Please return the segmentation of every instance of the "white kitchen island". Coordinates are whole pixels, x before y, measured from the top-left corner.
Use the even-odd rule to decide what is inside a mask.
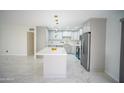
[[[52,50],[51,48],[53,47],[47,47],[43,49],[36,54],[36,55],[40,55],[43,56],[43,76],[46,78],[64,78],[66,77],[67,67],[67,54],[64,48],[62,47],[56,47],[56,50]]]

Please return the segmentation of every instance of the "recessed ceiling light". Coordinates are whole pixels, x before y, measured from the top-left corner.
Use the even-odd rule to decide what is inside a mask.
[[[58,19],[55,19],[56,22],[58,22]]]
[[[54,15],[55,18],[58,18],[58,15]]]

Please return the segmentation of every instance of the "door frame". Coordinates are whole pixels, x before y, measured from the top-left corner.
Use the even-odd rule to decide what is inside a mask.
[[[121,43],[120,56],[120,66],[119,77],[119,81],[120,83],[124,83],[124,71],[123,73],[124,69],[124,18],[122,18],[121,20],[120,18],[121,24]]]
[[[33,55],[35,55],[35,35],[34,31],[27,31],[27,57],[28,55],[28,33],[33,33],[34,35],[34,42],[33,40],[34,44],[33,47],[34,47],[33,51]]]

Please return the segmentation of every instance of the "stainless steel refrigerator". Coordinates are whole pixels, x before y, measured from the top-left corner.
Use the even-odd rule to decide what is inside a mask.
[[[91,38],[91,32],[87,32],[85,33],[80,37],[81,41],[81,57],[80,55],[81,59],[80,57],[81,65],[88,71],[90,71],[90,52]]]

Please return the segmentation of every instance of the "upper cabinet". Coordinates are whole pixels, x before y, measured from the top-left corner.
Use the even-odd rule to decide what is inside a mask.
[[[55,31],[49,31],[49,40],[62,40],[62,32],[58,31],[59,32]]]
[[[61,39],[68,37],[72,39],[70,40],[79,40],[79,34],[80,34],[78,30],[76,31],[48,31],[48,36],[49,40],[63,40]]]
[[[88,21],[83,24],[82,33],[89,32],[91,32],[91,23]]]
[[[71,40],[79,40],[79,31],[76,31],[72,32],[71,36]]]
[[[82,27],[79,31],[79,35],[82,35],[83,31]]]
[[[71,37],[71,33],[73,32],[69,31],[63,31],[63,37]]]

